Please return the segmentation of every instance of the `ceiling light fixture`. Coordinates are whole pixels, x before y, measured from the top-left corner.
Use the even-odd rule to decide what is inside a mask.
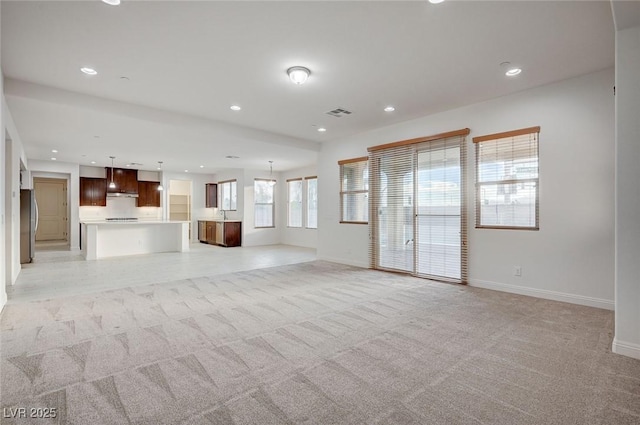
[[[91,161],[91,164],[96,164],[96,161]]]
[[[310,70],[307,68],[299,66],[288,68],[287,73],[292,82],[299,85],[306,82],[310,74]]]
[[[109,188],[111,189],[115,189],[116,187],[116,185],[113,179],[114,177],[114,162],[115,156],[110,156],[112,164],[111,169],[111,181],[109,184]]]
[[[446,0],[430,0],[428,1],[432,4],[439,4],[444,2]]]
[[[384,108],[384,111],[387,112],[391,112],[395,111],[395,107],[391,106],[388,106]]]
[[[327,130],[326,128],[322,127],[321,127],[316,130],[319,132],[326,132]]]
[[[511,77],[518,75],[522,72],[522,69],[518,68],[511,68],[505,72],[505,75]]]
[[[204,165],[200,165],[200,168],[204,168]]]
[[[234,111],[240,111],[242,108],[238,105],[232,105],[231,107],[230,105],[230,109]]]
[[[274,186],[276,184],[276,180],[273,179],[273,170],[272,165],[274,161],[271,160],[269,161],[270,165],[270,175],[269,177],[270,179],[268,183],[270,186]]]
[[[51,158],[52,161],[56,161],[58,159],[54,157]]]
[[[95,69],[88,67],[83,67],[79,70],[81,70],[81,72],[85,73],[85,74],[93,76],[93,75],[97,75],[97,71]]]
[[[120,5],[121,1],[119,0],[102,0],[103,3],[113,6],[117,6]]]
[[[163,191],[164,189],[162,183],[159,183],[157,190],[159,191]],[[163,162],[162,161],[158,161],[159,166],[158,169],[159,170],[161,171],[162,170],[162,166]],[[160,175],[160,179],[162,178]]]
[[[190,171],[186,169],[185,168],[184,172],[187,173]]]
[[[58,153],[58,150],[54,149],[50,152],[54,153]]]

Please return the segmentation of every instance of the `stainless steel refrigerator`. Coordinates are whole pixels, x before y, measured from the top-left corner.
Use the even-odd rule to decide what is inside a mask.
[[[35,236],[38,224],[38,212],[36,199],[35,198],[35,190],[24,189],[20,191],[20,264],[29,263],[33,262],[35,247]]]

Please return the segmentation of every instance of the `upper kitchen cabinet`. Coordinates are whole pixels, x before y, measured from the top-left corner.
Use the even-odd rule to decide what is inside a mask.
[[[103,178],[96,178],[80,177],[80,199],[79,206],[106,206],[107,180]]]
[[[160,184],[159,182],[147,181],[138,181],[138,191],[139,195],[137,199],[137,207],[160,207],[160,192],[158,188]]]
[[[111,173],[112,175],[112,167],[105,167],[107,176],[107,193],[121,193],[138,194],[138,189],[137,170],[131,169],[127,169],[113,168],[113,181],[116,187],[114,188],[109,188],[109,184],[112,180]]]
[[[205,186],[205,208],[218,208],[217,195],[217,183],[206,183]]]

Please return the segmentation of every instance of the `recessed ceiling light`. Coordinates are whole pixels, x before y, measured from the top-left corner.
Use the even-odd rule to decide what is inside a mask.
[[[190,171],[185,169],[184,172],[187,173]]]
[[[316,130],[319,132],[326,132],[327,130],[326,128],[322,127],[321,127]]]
[[[121,1],[119,0],[102,0],[103,3],[113,6],[117,6],[120,5]]]
[[[97,75],[97,71],[95,69],[88,67],[83,67],[79,70],[84,73],[88,75]]]
[[[54,157],[51,157],[52,162],[53,161],[56,161],[58,159]]]
[[[430,3],[435,4],[439,4],[445,1],[446,0],[429,0]]]
[[[391,112],[395,111],[395,107],[391,106],[388,106],[384,108],[384,111],[387,112]]]
[[[204,168],[204,165],[201,165],[198,167],[203,168]]]
[[[97,162],[95,161],[91,161],[91,164],[95,164]]]
[[[58,150],[54,149],[53,148],[51,152],[54,153],[58,153]]]
[[[515,76],[521,73],[522,71],[522,69],[518,68],[511,68],[505,72],[505,75],[508,76]]]
[[[230,109],[234,111],[240,111],[242,108],[238,105],[232,105],[231,107],[230,105]]]

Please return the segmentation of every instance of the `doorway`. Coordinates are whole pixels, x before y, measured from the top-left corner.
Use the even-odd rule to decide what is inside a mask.
[[[169,206],[168,217],[170,221],[189,221],[189,239],[191,239],[191,204],[192,182],[191,180],[170,180],[169,185]]]
[[[466,223],[465,202],[466,197],[464,137],[457,136],[396,146],[372,151],[370,156],[371,202],[371,242],[372,266],[377,269],[397,271],[437,280],[464,283],[467,278]]]
[[[67,247],[69,243],[68,208],[68,194],[67,179],[33,177],[33,184],[38,210],[38,224],[35,236],[37,249],[41,249]]]

